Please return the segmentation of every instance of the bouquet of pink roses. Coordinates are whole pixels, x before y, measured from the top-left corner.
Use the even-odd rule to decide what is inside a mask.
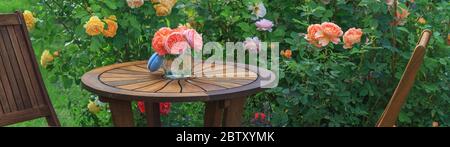
[[[164,61],[164,59],[173,59],[177,57],[184,52],[189,49],[196,51],[201,51],[203,46],[202,35],[195,30],[187,26],[181,25],[177,28],[173,29],[165,27],[158,30],[155,34],[152,40],[152,47],[155,52],[150,58],[148,62],[148,69],[152,72],[156,71],[160,68]]]

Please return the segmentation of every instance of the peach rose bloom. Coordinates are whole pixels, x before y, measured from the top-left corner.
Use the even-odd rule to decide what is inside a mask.
[[[321,25],[319,24],[312,24],[314,25],[310,25],[307,30],[307,34],[305,35],[305,39],[309,41],[309,43],[316,46],[317,47],[321,47],[318,43],[318,41],[316,37],[316,33],[320,31],[321,31]]]
[[[329,42],[334,42],[332,43],[337,44],[340,42],[340,38],[339,37],[343,35],[343,32],[341,28],[337,25],[333,23],[329,22],[325,22],[321,24],[321,31],[319,31],[316,33],[315,34],[315,39],[316,37],[319,43],[322,47],[328,45]]]
[[[141,7],[144,3],[144,0],[127,0],[127,3],[129,7],[134,9],[135,8]]]
[[[361,29],[350,28],[348,31],[346,31],[343,37],[344,47],[345,49],[349,49],[353,47],[353,44],[361,42],[361,38],[363,33]]]
[[[172,29],[165,27],[160,29],[155,33],[155,34],[152,40],[152,48],[161,56],[162,56],[168,53],[166,49],[165,48],[164,41],[166,37],[170,35],[173,31]]]
[[[435,127],[439,127],[439,123],[437,122],[432,122],[432,126]]]
[[[387,5],[392,6],[394,2],[394,0],[385,0]]]
[[[85,30],[86,28],[86,33],[91,36],[95,36],[98,35],[102,33],[104,29],[104,23],[96,16],[92,16],[89,20],[84,26]]]
[[[117,20],[116,16],[113,15],[111,16],[106,19],[103,20],[105,21],[107,25],[107,29],[103,31],[103,35],[106,37],[112,38],[113,37],[116,35],[118,27]]]

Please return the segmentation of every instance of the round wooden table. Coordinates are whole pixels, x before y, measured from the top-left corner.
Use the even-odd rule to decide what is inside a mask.
[[[173,80],[164,78],[162,70],[156,72],[150,73],[147,68],[147,61],[138,61],[111,65],[98,68],[91,71],[83,75],[82,82],[84,88],[98,95],[101,101],[108,103],[112,114],[113,124],[120,127],[127,127],[134,126],[134,124],[131,101],[145,101],[146,117],[148,126],[153,127],[161,127],[159,107],[159,102],[190,102],[201,101],[206,103],[204,122],[205,127],[234,126],[240,126],[246,97],[261,91],[264,84],[273,82],[274,77],[274,73],[268,70],[249,65],[229,63],[209,64],[211,63],[198,63],[194,64],[193,77],[184,79],[177,79]]]

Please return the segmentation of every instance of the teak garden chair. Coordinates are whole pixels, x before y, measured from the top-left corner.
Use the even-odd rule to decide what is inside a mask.
[[[420,68],[424,58],[426,48],[431,36],[432,32],[429,30],[424,30],[422,33],[420,38],[407,65],[402,77],[394,92],[393,96],[391,97],[390,101],[381,116],[376,125],[378,127],[393,127],[396,123],[398,116],[400,112],[401,108],[405,102],[408,94],[414,83],[415,77]]]
[[[49,126],[60,126],[59,120],[58,120],[43,82],[32,46],[28,35],[28,31],[22,13],[17,12],[12,14],[0,14],[0,87],[0,126],[3,126],[34,119],[44,117],[46,118]]]

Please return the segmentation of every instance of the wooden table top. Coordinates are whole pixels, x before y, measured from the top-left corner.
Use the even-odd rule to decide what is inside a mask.
[[[121,100],[141,100],[159,102],[163,102],[167,101],[174,102],[198,101],[222,100],[239,96],[247,96],[263,90],[261,87],[261,72],[264,75],[274,76],[273,72],[267,70],[262,68],[257,69],[255,66],[240,64],[230,64],[223,66],[216,66],[216,64],[204,63],[197,63],[194,67],[194,77],[185,79],[179,79],[173,80],[163,78],[163,70],[151,73],[147,70],[147,61],[136,61],[111,65],[95,69],[83,75],[82,80],[83,87],[90,91],[103,97]]]

